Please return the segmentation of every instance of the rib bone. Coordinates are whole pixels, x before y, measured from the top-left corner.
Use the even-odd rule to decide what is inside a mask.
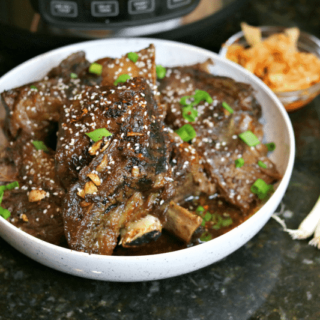
[[[190,241],[192,236],[196,229],[200,226],[202,222],[202,218],[192,213],[186,209],[176,204],[175,202],[171,201],[168,208],[167,213],[167,220],[163,227],[187,243]]]

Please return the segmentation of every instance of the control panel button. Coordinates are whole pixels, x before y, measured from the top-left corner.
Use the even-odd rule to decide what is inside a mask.
[[[119,13],[119,5],[118,1],[114,1],[110,0],[112,1],[93,1],[91,4],[91,12],[92,16],[97,17],[106,17],[117,16]]]
[[[187,5],[191,3],[191,0],[167,0],[167,5],[169,9],[173,9],[183,6]]]
[[[52,16],[69,17],[77,17],[78,15],[78,10],[77,3],[72,1],[51,1],[50,7]]]
[[[155,10],[155,0],[129,0],[128,5],[128,10],[129,14],[140,14],[152,12]]]

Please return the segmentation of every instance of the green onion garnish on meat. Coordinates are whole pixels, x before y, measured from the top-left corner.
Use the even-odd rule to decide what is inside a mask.
[[[92,63],[89,68],[89,72],[100,76],[102,74],[103,66],[100,64],[96,63]]]
[[[196,90],[195,92],[194,99],[195,103],[200,103],[201,101],[205,101],[209,103],[212,103],[213,101],[212,97],[205,91],[201,90]]]
[[[227,103],[223,101],[222,103],[222,107],[225,108],[228,112],[232,114],[234,111]]]
[[[212,235],[210,233],[206,232],[205,232],[200,236],[200,240],[203,242],[206,242],[212,239]]]
[[[19,187],[19,185],[18,181],[13,181],[15,182],[9,183],[10,184],[0,186],[0,205],[3,199],[4,191],[9,190],[11,190],[17,187]],[[11,214],[9,210],[5,209],[4,208],[0,206],[0,216],[1,216],[5,219],[9,218]]]
[[[100,128],[88,133],[85,133],[87,136],[95,142],[99,141],[100,140],[104,137],[112,136],[112,132],[111,134],[107,129],[103,128]]]
[[[157,78],[162,79],[166,76],[166,68],[165,68],[161,65],[156,65],[156,70]]]
[[[139,57],[137,53],[133,52],[129,52],[127,55],[128,59],[135,63],[138,59]]]
[[[230,226],[233,222],[232,218],[230,217],[227,218],[222,220],[221,222],[221,226],[224,227]]]
[[[30,85],[30,89],[32,89],[36,91],[38,91],[38,88],[34,85]]]
[[[187,106],[191,104],[189,101],[189,103],[186,101],[190,99],[194,97],[192,96],[183,96],[182,98],[181,96],[180,103],[181,104],[185,106]]]
[[[1,185],[0,188],[0,193],[2,193],[7,190],[11,190],[17,187],[19,187],[19,185],[18,181],[15,181],[6,185]]]
[[[235,167],[238,168],[242,167],[244,164],[245,163],[243,158],[239,158],[235,160]]]
[[[266,170],[267,166],[263,161],[259,160],[258,163],[258,164],[261,168],[265,168]]]
[[[70,73],[70,78],[74,79],[78,78],[78,75],[75,73]]]
[[[260,200],[265,199],[268,195],[268,194],[274,190],[272,185],[268,185],[265,181],[259,178],[258,178],[250,188],[251,192],[257,195]]]
[[[269,152],[270,151],[274,151],[276,147],[276,146],[274,142],[269,142],[271,143],[264,144],[267,146]]]
[[[189,96],[185,96],[180,99],[180,104],[186,106],[182,108],[182,117],[186,120],[190,122],[194,122],[195,121],[197,116],[198,116],[198,111],[193,107],[202,101],[206,101],[206,102],[210,103],[213,101],[211,97],[206,91],[200,90],[196,90],[194,95]],[[191,99],[193,99],[193,101],[187,101]]]
[[[217,214],[213,215],[213,220],[215,223],[212,227],[212,229],[217,230],[221,229],[223,227],[227,227],[231,225],[232,225],[233,221],[231,217],[224,218]]]
[[[8,210],[0,206],[0,216],[1,216],[5,219],[7,219],[11,216],[11,212]]]
[[[212,217],[212,215],[208,212],[206,212],[203,218],[204,218],[205,221],[210,221]]]
[[[193,127],[189,124],[185,124],[180,128],[175,131],[180,137],[183,141],[187,142],[191,140],[196,137],[196,133]]]
[[[197,116],[198,116],[198,111],[191,106],[193,105],[189,105],[187,106],[182,108],[182,117],[186,120],[190,122],[194,122],[195,121]]]
[[[203,206],[198,206],[196,209],[196,211],[197,213],[202,212],[206,211],[205,210]]]
[[[240,133],[239,136],[248,146],[252,147],[258,145],[260,142],[258,138],[250,131],[245,131],[247,132]]]
[[[32,143],[37,150],[44,150],[42,151],[47,152],[49,151],[47,147],[44,143],[43,141],[32,141]]]
[[[123,74],[121,75],[115,80],[114,85],[117,85],[119,83],[123,83],[130,79],[131,77],[127,74]]]

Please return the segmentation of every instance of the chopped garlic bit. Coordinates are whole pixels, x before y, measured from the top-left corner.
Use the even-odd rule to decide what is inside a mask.
[[[28,198],[29,200],[29,202],[36,202],[42,200],[46,195],[46,191],[42,190],[34,190],[30,191]]]

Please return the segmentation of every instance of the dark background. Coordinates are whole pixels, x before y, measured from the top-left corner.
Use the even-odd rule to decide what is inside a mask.
[[[140,283],[121,283],[101,282],[74,277],[43,266],[24,256],[0,238],[0,319],[142,319],[188,319],[192,320],[209,319],[229,320],[260,319],[276,320],[307,319],[320,319],[320,251],[308,245],[308,241],[293,241],[272,218],[258,235],[237,251],[222,261],[192,273],[171,279]],[[296,228],[315,203],[320,193],[320,96],[304,108],[289,115],[294,127],[297,149],[294,170],[289,186],[282,203],[284,213],[281,215],[285,220],[289,228]],[[296,26],[305,31],[320,37],[320,4],[318,0],[253,0],[218,27],[208,31],[197,39],[193,37],[179,39],[217,52],[221,44],[232,34],[239,30],[239,21],[245,21],[257,25],[273,25]],[[34,37],[26,32],[17,33],[14,28],[2,26],[0,41],[0,75],[27,59],[47,50],[80,39],[40,38]]]

